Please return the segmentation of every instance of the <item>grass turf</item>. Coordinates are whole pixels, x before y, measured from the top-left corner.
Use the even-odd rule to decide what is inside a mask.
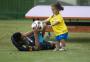
[[[67,42],[67,46],[66,49],[68,50],[64,51],[60,52],[61,51],[54,52],[51,50],[36,51],[32,52],[23,52],[17,51],[17,50],[12,44],[10,38],[13,33],[18,31],[23,32],[31,31],[30,24],[31,26],[31,21],[27,20],[0,20],[0,62],[90,62],[90,33],[69,33],[69,38]]]

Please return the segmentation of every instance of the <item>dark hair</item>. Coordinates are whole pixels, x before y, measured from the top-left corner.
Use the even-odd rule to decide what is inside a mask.
[[[64,10],[64,9],[59,2],[56,3],[51,5],[54,6],[58,9],[60,10]]]
[[[15,32],[17,33],[14,33],[12,37],[13,37],[14,40],[18,42],[19,41],[21,40],[21,36],[22,36],[20,32]]]

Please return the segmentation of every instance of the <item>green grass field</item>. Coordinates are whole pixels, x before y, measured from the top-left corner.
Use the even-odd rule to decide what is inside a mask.
[[[32,21],[26,20],[0,20],[0,62],[90,62],[90,33],[69,33],[69,38],[67,42],[67,46],[66,49],[68,50],[64,51],[60,52],[61,51],[54,52],[51,50],[36,51],[32,52],[23,52],[17,51],[17,50],[12,44],[10,38],[13,33],[18,31],[23,32],[31,31],[31,26],[30,28],[31,22]]]

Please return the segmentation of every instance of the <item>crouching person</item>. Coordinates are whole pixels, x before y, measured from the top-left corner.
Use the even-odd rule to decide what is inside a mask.
[[[31,32],[24,33],[18,32],[14,33],[11,37],[11,38],[13,45],[15,45],[16,48],[20,51],[32,51],[43,50],[54,49],[55,45],[52,41],[51,43],[49,42],[44,40],[45,28],[45,26],[43,30],[42,28],[42,31],[40,26],[35,26],[34,28],[33,26],[33,31]]]
[[[24,34],[20,32],[17,32],[13,34],[13,35],[11,36],[11,39],[14,46],[16,47],[19,51],[38,51],[38,50],[49,50],[49,49],[54,49],[55,46],[54,43],[50,43],[50,42],[46,41],[43,39],[43,36],[42,33],[40,32],[37,33],[37,31],[35,31],[35,33],[34,32],[28,32],[28,34]],[[37,33],[37,34],[36,33]]]

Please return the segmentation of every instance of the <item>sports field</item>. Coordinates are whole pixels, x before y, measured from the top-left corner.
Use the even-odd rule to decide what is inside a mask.
[[[10,38],[13,33],[18,31],[23,32],[31,31],[31,26],[30,28],[31,22],[30,20],[0,20],[0,62],[90,62],[90,33],[69,33],[69,38],[67,42],[67,46],[66,49],[68,50],[64,51],[60,52],[61,51],[54,52],[51,50],[36,51],[32,52],[23,52],[17,51],[17,50],[12,44]]]

